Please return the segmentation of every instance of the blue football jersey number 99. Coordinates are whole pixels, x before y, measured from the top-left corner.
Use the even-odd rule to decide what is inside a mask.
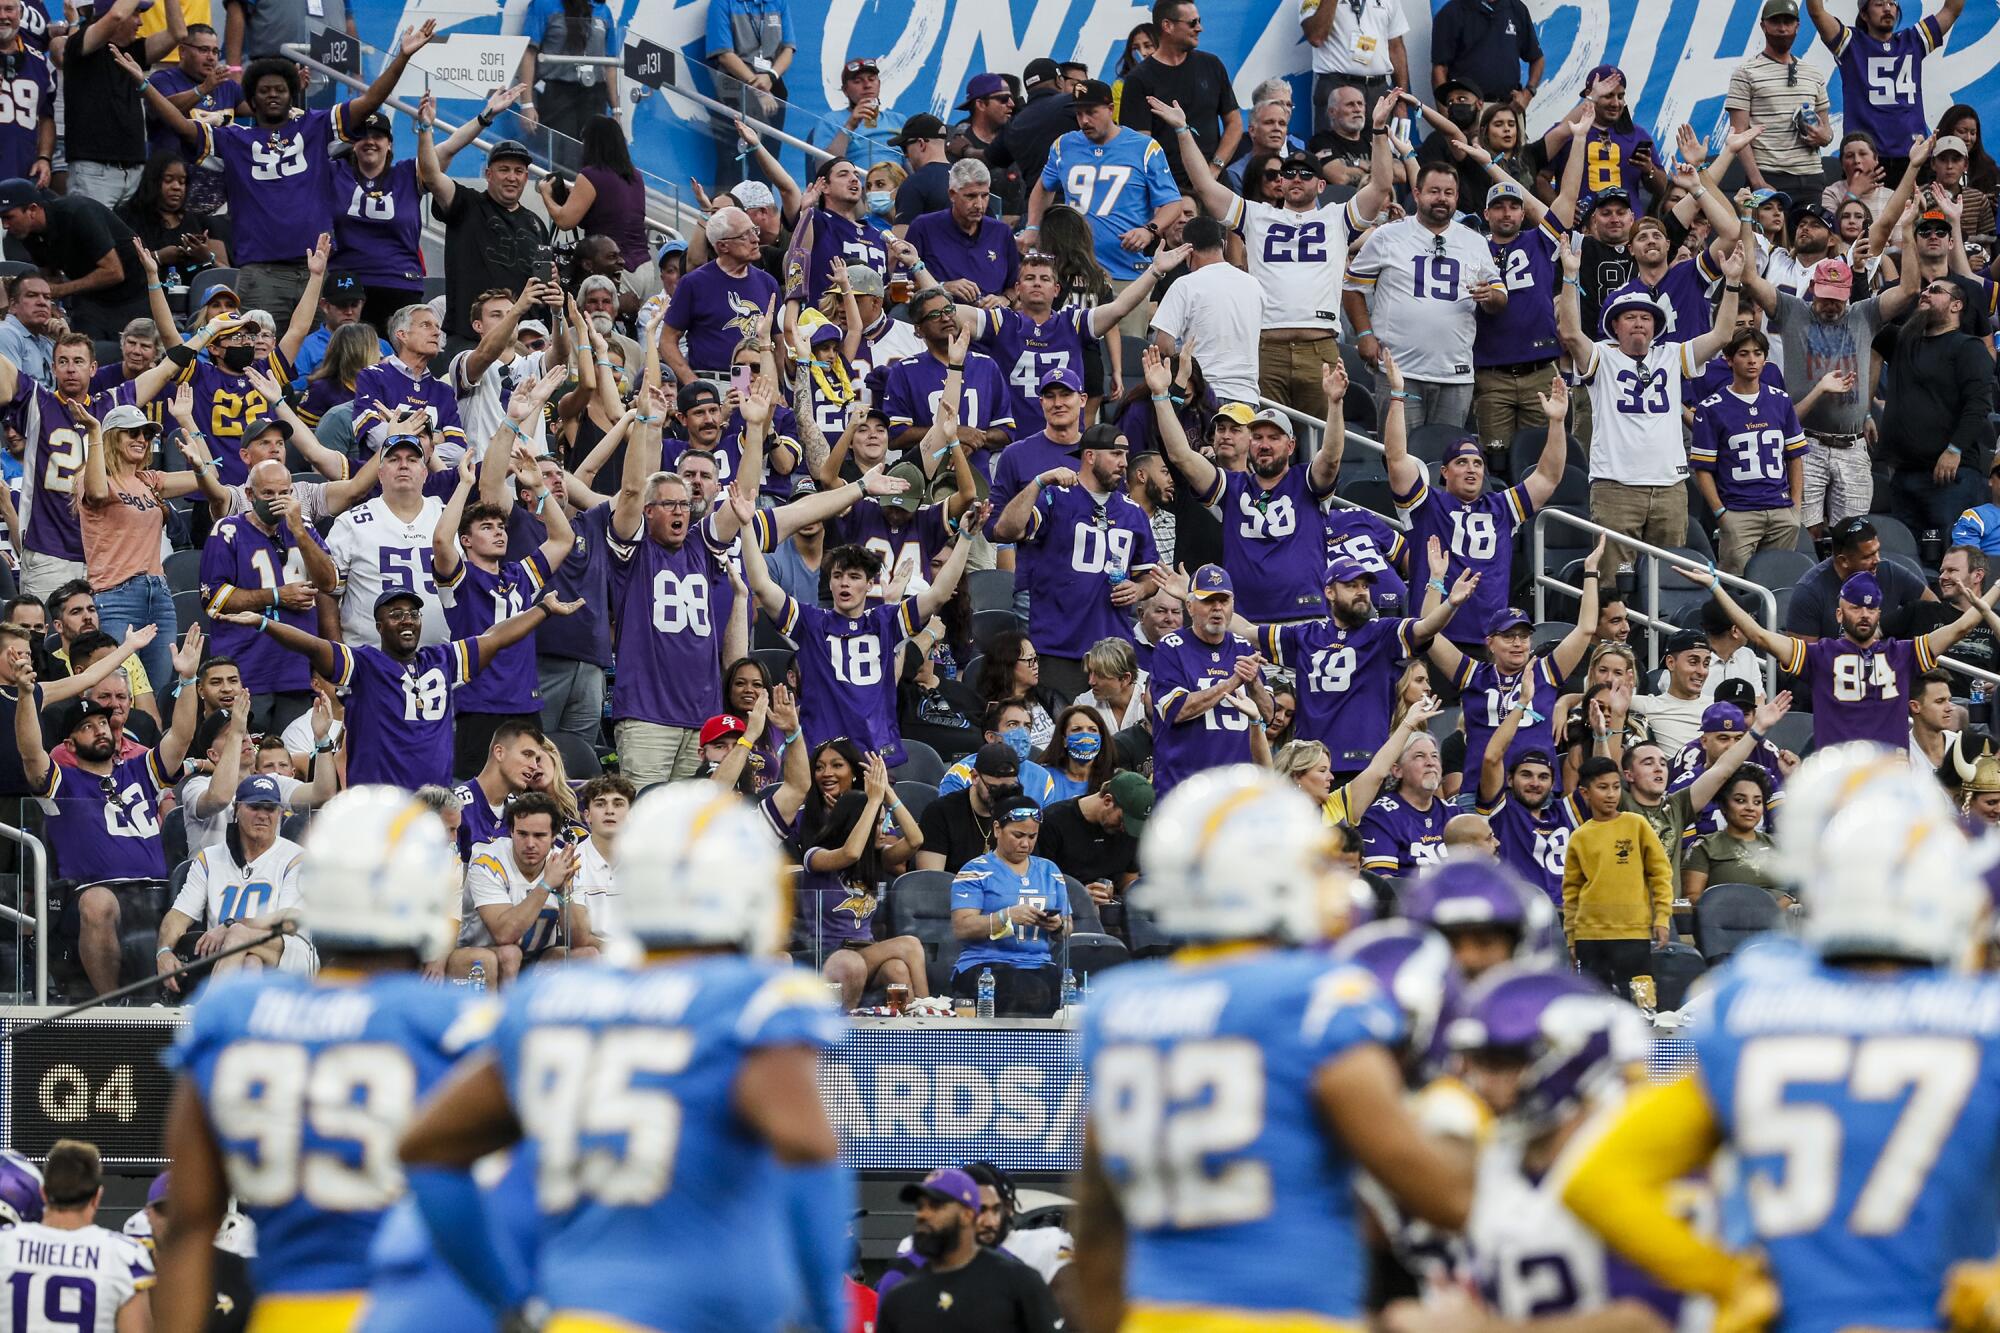
[[[521,1118],[534,1135],[537,1149],[537,1197],[542,1213],[562,1213],[587,1200],[614,1207],[644,1207],[656,1202],[670,1190],[682,1121],[680,1102],[661,1082],[685,1071],[694,1051],[694,1033],[684,1028],[628,1027],[597,1033],[582,1027],[548,1027],[531,1030],[524,1039],[521,1058]]]
[[[224,1147],[229,1184],[241,1203],[251,1207],[281,1207],[299,1198],[328,1212],[373,1211],[387,1207],[401,1193],[402,1177],[396,1151],[398,1136],[412,1114],[417,1092],[417,1075],[409,1056],[392,1043],[346,1043],[314,1053],[301,1044],[245,1040],[229,1046],[217,1060],[208,1095],[212,1119]]]
[[[1129,1222],[1138,1229],[1218,1227],[1258,1221],[1273,1211],[1273,1183],[1268,1163],[1252,1157],[1210,1165],[1211,1160],[1248,1149],[1264,1132],[1266,1082],[1262,1050],[1247,1039],[1218,1039],[1181,1043],[1165,1049],[1137,1044],[1106,1047],[1093,1071],[1097,1146],[1122,1182],[1121,1199]]]

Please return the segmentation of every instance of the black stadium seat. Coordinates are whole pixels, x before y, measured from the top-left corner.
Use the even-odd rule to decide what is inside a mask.
[[[935,749],[922,741],[905,738],[903,742],[906,755],[904,763],[891,769],[892,779],[897,782],[916,782],[930,784],[934,789],[946,773],[946,766]]]
[[[1783,920],[1783,911],[1774,897],[1765,888],[1737,883],[1710,884],[1694,904],[1696,944],[1709,965],[1714,966],[1751,939],[1779,928]]]
[[[954,876],[943,870],[917,870],[904,873],[891,884],[887,897],[892,934],[915,936],[924,944],[931,993],[948,994],[954,962],[961,948],[951,927],[951,888]]]

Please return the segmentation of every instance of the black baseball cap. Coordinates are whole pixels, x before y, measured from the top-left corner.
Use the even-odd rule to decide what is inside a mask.
[[[421,609],[423,605],[423,598],[416,592],[408,588],[391,588],[385,590],[377,596],[372,605],[372,615],[379,616],[384,609],[398,601],[407,600],[414,603]]]
[[[372,136],[377,136],[393,139],[393,128],[387,115],[378,110],[366,117],[352,133],[351,138],[357,140]]]
[[[1669,656],[1698,648],[1707,649],[1710,645],[1707,635],[1698,629],[1687,628],[1677,630],[1667,638],[1664,648],[1665,653]]]
[[[946,126],[937,116],[925,113],[910,117],[899,133],[890,140],[891,145],[900,149],[915,140],[944,140],[946,136]]]
[[[1023,72],[1023,84],[1025,89],[1033,89],[1059,80],[1061,76],[1060,67],[1052,60],[1045,57],[1030,61]]]
[[[64,712],[62,730],[65,736],[71,735],[89,719],[95,717],[112,717],[115,711],[106,704],[88,698],[81,698],[72,702]]]
[[[281,439],[288,441],[293,437],[293,428],[289,423],[270,415],[262,415],[251,421],[240,438],[246,445],[268,430],[276,430]]]
[[[506,139],[496,144],[487,152],[487,159],[489,163],[505,160],[516,160],[526,164],[532,163],[533,157],[528,148],[518,140]]]
[[[1020,761],[1013,749],[1004,743],[992,742],[982,746],[976,753],[973,768],[977,774],[990,778],[1013,778],[1018,776],[1020,771]]]
[[[343,273],[328,275],[322,290],[322,298],[336,305],[346,305],[364,301],[368,293],[365,285],[355,274]]]
[[[1090,79],[1082,82],[1072,94],[1073,104],[1078,107],[1109,106],[1113,104],[1112,90],[1108,84],[1101,80]]]
[[[711,381],[696,379],[680,386],[676,395],[676,406],[678,411],[684,414],[696,407],[708,402],[720,404],[722,400],[721,395],[715,384]]]
[[[0,214],[43,202],[44,192],[31,181],[24,178],[0,179]]]
[[[1483,91],[1475,84],[1469,80],[1461,77],[1451,77],[1434,88],[1434,100],[1441,105],[1447,96],[1454,92],[1462,91],[1470,93],[1478,100],[1482,102],[1486,100]]]

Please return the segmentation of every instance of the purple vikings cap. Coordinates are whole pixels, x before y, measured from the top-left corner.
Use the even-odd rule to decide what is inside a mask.
[[[1441,459],[1441,463],[1448,463],[1461,458],[1471,457],[1484,462],[1484,456],[1477,436],[1468,434],[1455,439],[1445,446]]]
[[[42,1178],[38,1169],[24,1157],[13,1152],[0,1153],[0,1223],[8,1226],[40,1221],[43,1216]]]
[[[1748,728],[1742,708],[1727,702],[1718,702],[1708,706],[1702,714],[1700,729],[1702,733],[1741,734]]]
[[[1335,584],[1363,580],[1373,583],[1377,581],[1376,574],[1352,556],[1341,556],[1334,559],[1325,569],[1324,587]]]
[[[1227,571],[1219,565],[1208,564],[1200,567],[1196,572],[1191,583],[1189,595],[1192,599],[1200,600],[1221,595],[1233,595],[1233,583]]]
[[[1462,1052],[1501,1051],[1524,1055],[1527,1061],[1511,1118],[1531,1126],[1549,1125],[1577,1103],[1622,1078],[1628,1064],[1645,1059],[1648,1034],[1637,1010],[1617,999],[1595,982],[1557,969],[1526,969],[1508,966],[1487,975],[1463,1000],[1465,1016],[1453,1023],[1447,1036],[1452,1049]]]
[[[1883,601],[1882,589],[1874,574],[1863,571],[1850,576],[1842,585],[1839,595],[1841,601],[1863,608],[1879,608]]]
[[[906,1184],[898,1195],[904,1203],[914,1203],[923,1198],[960,1203],[976,1214],[980,1207],[980,1197],[978,1185],[966,1171],[955,1168],[945,1168],[932,1171],[920,1184]]]
[[[1413,1073],[1435,1067],[1444,1057],[1443,1033],[1457,1014],[1460,984],[1448,945],[1441,935],[1407,919],[1388,919],[1364,925],[1340,939],[1333,957],[1369,972],[1404,1015],[1408,1029],[1403,1062],[1406,1070]]]
[[[146,1207],[154,1206],[165,1199],[169,1190],[171,1171],[166,1171],[156,1176],[149,1186],[146,1197]]]
[[[1484,626],[1484,635],[1491,636],[1501,634],[1517,628],[1532,626],[1533,622],[1523,611],[1515,607],[1504,607],[1490,614]]]
[[[1052,369],[1041,376],[1037,387],[1038,393],[1045,391],[1052,387],[1062,387],[1079,394],[1083,392],[1084,387],[1080,373],[1065,366]]]

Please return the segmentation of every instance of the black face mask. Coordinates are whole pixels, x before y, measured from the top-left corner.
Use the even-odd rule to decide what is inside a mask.
[[[1459,128],[1471,128],[1476,121],[1478,116],[1478,107],[1462,104],[1452,104],[1445,109],[1446,118]]]
[[[239,374],[248,368],[255,361],[256,353],[255,345],[234,345],[222,348],[220,354],[221,364],[230,371]]]
[[[279,518],[273,502],[262,498],[252,500],[252,510],[258,521],[267,527],[275,527],[279,522]]]
[[[1005,785],[989,785],[987,799],[989,809],[996,811],[1005,809],[1022,796],[1022,788],[1017,784],[1007,784]]]

